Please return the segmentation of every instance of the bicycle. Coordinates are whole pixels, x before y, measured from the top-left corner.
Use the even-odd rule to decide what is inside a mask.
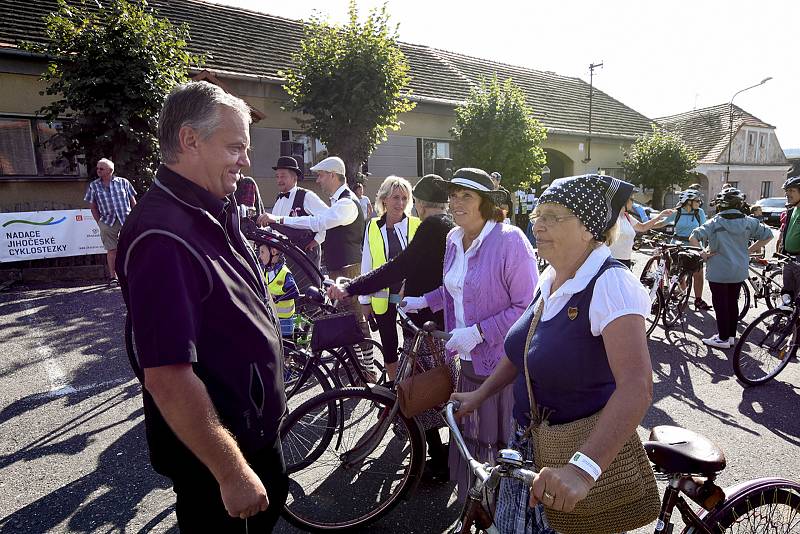
[[[800,295],[795,299],[791,311],[778,307],[765,311],[744,330],[735,347],[732,357],[734,374],[745,384],[751,386],[764,384],[777,376],[797,354],[798,347],[797,340],[800,315]]]
[[[330,390],[308,400],[290,414],[281,430],[281,440],[290,478],[289,494],[283,513],[284,519],[299,528],[313,531],[346,529],[370,524],[389,512],[401,499],[415,488],[422,475],[426,453],[424,434],[417,421],[402,414],[394,387],[372,385],[363,387],[347,387]],[[448,334],[436,330],[436,323],[428,322],[419,329],[400,307],[397,320],[413,337],[410,350],[400,363],[395,384],[410,376],[416,355],[426,337],[448,338]]]
[[[685,526],[683,533],[718,534],[724,532],[797,532],[800,515],[800,484],[782,478],[764,478],[751,480],[730,488],[721,488],[714,483],[717,476],[727,466],[723,451],[711,441],[697,433],[675,426],[659,426],[652,429],[649,440],[643,443],[657,477],[668,481],[662,500],[662,505],[654,530],[654,534],[671,534],[674,527],[671,518],[675,507],[680,512]],[[499,534],[489,504],[490,492],[496,492],[501,478],[515,478],[530,486],[535,479],[536,473],[518,450],[508,449],[499,451],[495,467],[475,460],[467,449],[454,417],[459,405],[456,401],[450,401],[442,412],[460,453],[469,463],[475,477],[466,502],[456,523],[455,532],[461,534],[480,532]],[[694,511],[684,496],[700,506],[699,511]]]
[[[768,309],[774,309],[779,304],[782,285],[782,272],[780,268],[785,259],[771,260],[752,255],[748,267],[750,275],[742,285],[739,298],[739,314],[738,319],[743,320],[753,301],[752,307],[756,307],[759,299],[763,299]],[[782,255],[775,253],[776,257],[781,259]]]
[[[665,329],[675,324],[682,316],[687,306],[693,283],[693,274],[702,261],[697,253],[700,248],[682,244],[677,244],[649,239],[649,244],[656,250],[645,265],[640,278],[641,282],[649,292],[651,303],[651,313],[646,319],[646,336],[651,335],[661,318]],[[666,236],[666,234],[653,232],[659,235]]]

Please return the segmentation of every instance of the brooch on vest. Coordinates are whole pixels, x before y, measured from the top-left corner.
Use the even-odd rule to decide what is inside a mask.
[[[569,307],[567,311],[568,318],[571,320],[575,320],[577,318],[578,314],[578,308],[576,307]]]

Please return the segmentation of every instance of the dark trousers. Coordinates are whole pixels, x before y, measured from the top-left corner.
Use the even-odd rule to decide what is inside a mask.
[[[712,295],[712,303],[716,317],[719,338],[724,341],[736,335],[736,328],[738,321],[738,299],[741,288],[741,283],[719,283],[709,281],[709,285]]]
[[[173,490],[176,494],[176,512],[180,533],[187,534],[216,532],[235,533],[270,533],[278,520],[288,494],[288,479],[279,439],[275,445],[247,459],[251,467],[260,478],[266,489],[270,505],[267,510],[245,520],[229,516],[223,504],[218,483],[209,470],[203,467],[196,472],[179,474],[173,477]]]
[[[397,314],[396,304],[389,304],[386,313],[382,314],[374,314],[381,340],[385,363],[396,363],[398,360],[398,338],[396,318]]]

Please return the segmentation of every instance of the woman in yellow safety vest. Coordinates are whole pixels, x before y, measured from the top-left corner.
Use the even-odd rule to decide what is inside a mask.
[[[375,207],[378,217],[370,219],[367,225],[362,253],[361,273],[364,274],[380,267],[403,251],[413,238],[420,223],[420,219],[410,215],[412,192],[410,183],[406,179],[396,176],[389,176],[382,182],[376,197]],[[360,296],[359,301],[364,307],[364,317],[374,317],[380,335],[387,372],[390,380],[395,380],[398,357],[398,341],[396,321],[396,305],[400,301],[399,294],[403,282],[399,282],[370,296]]]

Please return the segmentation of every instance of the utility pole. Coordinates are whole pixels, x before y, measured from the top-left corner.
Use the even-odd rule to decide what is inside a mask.
[[[593,74],[595,69],[603,67],[603,61],[599,63],[589,65],[590,75],[589,107],[588,136],[586,139],[587,143],[587,157],[581,162],[585,164],[591,161],[591,145],[592,123],[593,90]]]

